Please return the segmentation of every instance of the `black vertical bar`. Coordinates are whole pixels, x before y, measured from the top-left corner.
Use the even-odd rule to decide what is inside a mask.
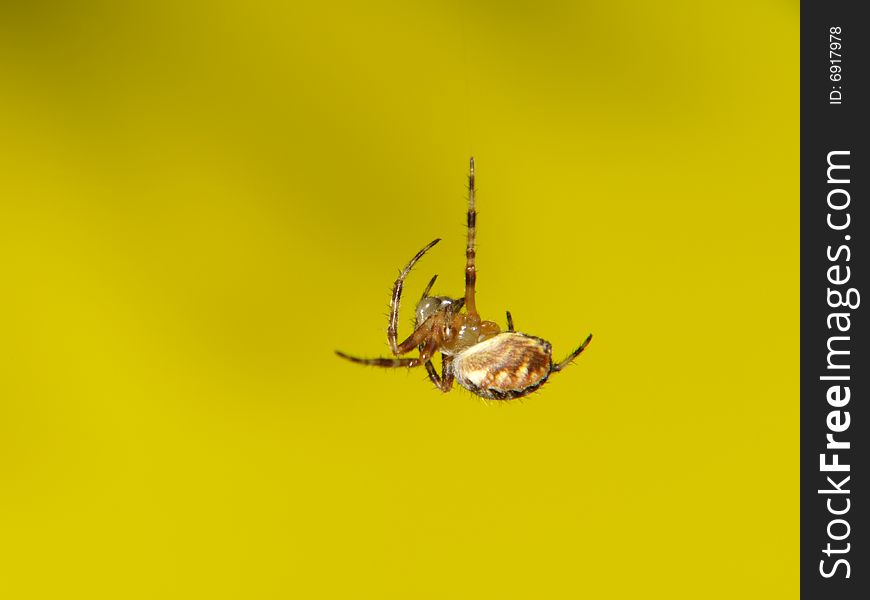
[[[804,1],[801,18],[801,501],[801,597],[831,599],[870,598],[870,533],[866,528],[870,496],[858,490],[870,490],[870,478],[865,457],[870,413],[865,407],[870,398],[870,368],[866,311],[870,310],[870,297],[867,240],[870,235],[868,129],[864,123],[870,118],[870,98],[867,93],[869,20],[862,18],[861,1]]]

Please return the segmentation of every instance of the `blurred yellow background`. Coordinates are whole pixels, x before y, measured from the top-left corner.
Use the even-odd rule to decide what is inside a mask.
[[[799,13],[798,2],[367,2],[334,3],[4,3],[0,15],[0,594],[4,598],[720,598],[794,597],[798,593]],[[509,308],[520,330],[549,339],[560,358],[592,331],[596,338],[576,363],[522,403],[486,404],[460,388],[442,396],[423,373],[362,368],[335,358],[334,349],[365,356],[388,355],[385,334],[389,289],[398,270],[428,240],[445,239],[419,263],[406,286],[409,310],[432,274],[440,274],[435,293],[462,294],[466,168],[472,153],[478,166],[478,304],[484,316],[502,322]],[[410,333],[410,309],[400,320],[400,336]]]

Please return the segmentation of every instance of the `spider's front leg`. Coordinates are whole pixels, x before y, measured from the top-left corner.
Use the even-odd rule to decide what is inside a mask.
[[[407,352],[418,344],[414,344],[408,349],[400,353],[400,348],[397,342],[397,329],[399,314],[400,303],[404,281],[417,261],[430,249],[440,241],[440,239],[435,239],[418,252],[409,262],[401,272],[394,284],[391,297],[389,323],[387,333],[388,343],[393,354],[397,356]],[[430,284],[434,284],[434,277]]]
[[[404,342],[397,347],[403,353],[407,353],[419,344],[421,344],[420,356],[416,358],[385,358],[381,357],[368,359],[348,355],[340,351],[335,351],[338,356],[355,363],[386,368],[412,368],[427,365],[427,372],[431,363],[430,359],[436,350],[439,344],[437,337],[430,336],[432,325],[428,322],[420,327]]]
[[[418,358],[384,358],[380,357],[367,359],[348,355],[340,351],[334,351],[338,356],[345,359],[358,364],[388,368],[403,368],[401,367],[411,368],[420,366],[424,363]]]

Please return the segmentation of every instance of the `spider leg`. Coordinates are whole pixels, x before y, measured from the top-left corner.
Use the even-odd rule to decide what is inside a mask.
[[[442,376],[439,376],[431,360],[427,361],[425,365],[430,379],[442,392],[446,393],[451,390],[454,380],[454,374],[452,368],[452,357],[442,353]]]
[[[428,297],[428,295],[436,280],[438,276],[436,273],[431,279],[427,286],[423,292],[421,299],[422,300]]]
[[[431,317],[422,324],[417,327],[411,335],[395,347],[394,353],[398,355],[406,354],[411,351],[416,347],[420,349],[421,353],[428,351],[427,359],[434,352],[438,342],[432,337],[432,333],[435,322],[435,318]]]
[[[429,362],[439,343],[438,337],[431,335],[433,321],[430,317],[422,326],[417,328],[413,334],[398,347],[400,354],[407,353],[416,347],[420,347],[420,356],[416,358],[373,358],[369,359],[351,356],[339,351],[335,351],[338,356],[355,363],[386,368],[399,368],[403,367],[410,368],[417,367]]]
[[[473,156],[470,161],[468,180],[467,236],[465,282],[465,306],[469,315],[478,315],[475,300],[476,276],[475,253],[476,217],[475,200],[475,186],[474,159]]]
[[[514,326],[512,318],[510,311],[506,311],[506,316],[508,328],[509,333],[510,332],[514,332]]]
[[[372,358],[368,359],[351,356],[336,350],[338,356],[355,363],[386,368],[398,368],[405,367],[409,368],[421,366],[424,362],[419,358]]]
[[[592,334],[589,335],[582,344],[560,363],[551,367],[550,372],[557,372],[563,369],[581,353],[582,353],[590,342],[592,338]]]
[[[441,377],[439,375],[431,360],[430,360],[425,363],[425,367],[429,378],[432,382],[437,388],[441,389],[442,385]]]
[[[442,392],[448,392],[452,388],[454,381],[454,373],[452,365],[453,357],[442,354],[442,386],[441,388]]]
[[[430,249],[440,241],[440,239],[435,239],[418,252],[405,267],[401,272],[393,287],[390,305],[390,311],[389,324],[387,332],[388,343],[393,354],[398,355],[405,353],[409,350],[400,353],[397,343],[397,328],[400,302],[404,280],[418,260]],[[411,346],[412,349],[416,344]]]

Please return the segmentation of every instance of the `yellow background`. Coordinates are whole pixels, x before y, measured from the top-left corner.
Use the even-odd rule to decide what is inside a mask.
[[[793,598],[798,592],[798,299],[799,11],[797,2],[365,2],[337,3],[37,3],[0,8],[0,596],[7,598],[449,598]],[[502,324],[509,308],[520,330],[549,339],[560,358],[592,331],[595,340],[576,363],[522,403],[487,404],[460,389],[441,396],[420,372],[380,371],[339,361],[332,350],[384,356],[388,291],[398,269],[431,238],[445,240],[419,263],[407,285],[408,309],[434,272],[439,293],[462,294],[466,159],[478,158],[479,308]],[[400,336],[410,332],[410,310],[400,318]]]

